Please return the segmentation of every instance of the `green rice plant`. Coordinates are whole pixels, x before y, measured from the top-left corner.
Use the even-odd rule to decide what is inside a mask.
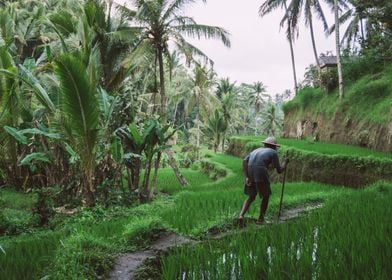
[[[187,169],[181,170],[183,176],[188,180],[189,186],[183,186],[179,183],[178,179],[174,175],[172,168],[164,168],[159,171],[159,175],[157,179],[157,183],[156,190],[157,192],[161,192],[169,194],[174,194],[180,191],[194,186],[196,187],[200,186],[212,181],[206,175],[195,170],[191,170]]]
[[[305,279],[336,279],[340,278],[361,279],[389,279],[392,272],[391,260],[392,254],[392,206],[390,202],[392,198],[392,184],[381,182],[367,189],[345,193],[326,201],[325,207],[314,212],[305,218],[282,224],[260,227],[253,226],[247,231],[215,241],[210,241],[200,245],[175,248],[169,255],[162,259],[162,279]]]
[[[31,227],[35,225],[36,221],[31,211],[32,207],[36,203],[37,197],[35,194],[26,194],[14,191],[14,190],[3,188],[0,191],[0,206],[2,210],[0,214],[0,234],[14,235],[31,230]]]
[[[44,271],[51,263],[53,257],[56,253],[57,248],[61,245],[61,241],[64,235],[60,232],[45,231],[40,233],[34,233],[34,235],[23,235],[12,238],[0,238],[0,244],[3,249],[0,253],[0,279],[14,280],[25,279],[39,279],[44,275]]]
[[[205,185],[205,187],[191,187],[186,191],[177,194],[174,198],[173,207],[168,208],[163,210],[160,215],[165,225],[175,231],[188,235],[198,236],[214,226],[229,224],[233,224],[233,219],[237,218],[239,212],[246,197],[243,192],[244,178],[241,168],[242,162],[239,158],[221,154],[213,156],[211,160],[221,164],[226,168],[231,170],[230,175],[219,181]],[[309,183],[290,183],[286,185],[285,194],[285,203],[286,207],[291,207],[308,202],[323,201],[336,198],[343,193],[352,191],[350,190],[311,182]],[[266,217],[270,219],[277,216],[281,190],[281,184],[272,184],[272,190],[273,194],[270,199],[269,208]],[[257,199],[253,204],[248,214],[253,217],[258,217],[260,199]]]

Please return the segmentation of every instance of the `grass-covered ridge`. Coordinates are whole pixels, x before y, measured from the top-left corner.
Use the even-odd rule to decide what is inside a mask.
[[[344,112],[344,117],[353,119],[357,121],[364,121],[377,124],[384,124],[391,120],[392,92],[392,66],[389,65],[374,72],[364,72],[359,74],[355,74],[346,69],[345,97],[341,101],[338,97],[338,88],[330,93],[326,93],[320,88],[307,87],[301,90],[294,99],[285,104],[283,108],[286,114],[295,110],[298,116],[302,115],[304,112],[315,115],[319,114],[323,115],[326,119],[330,119],[334,118],[336,111]],[[294,119],[296,115],[291,115]],[[346,68],[350,67],[349,63]]]
[[[283,145],[278,151],[281,157],[287,152],[290,159],[290,165],[286,175],[289,181],[314,181],[336,185],[341,185],[353,187],[362,187],[371,184],[380,180],[392,180],[392,158],[391,153],[382,153],[359,147],[346,145],[323,143],[318,143],[310,144],[303,140],[285,139],[278,139],[278,143]],[[230,154],[242,157],[251,151],[262,146],[260,143],[261,137],[233,137],[230,141],[230,146],[227,152]]]
[[[392,153],[381,152],[357,146],[341,144],[331,143],[315,142],[311,141],[278,137],[277,141],[280,145],[285,147],[324,154],[329,155],[345,155],[350,156],[369,157],[392,159]],[[261,141],[266,138],[263,136],[235,136],[230,139],[241,141],[245,143],[250,146],[261,146]]]

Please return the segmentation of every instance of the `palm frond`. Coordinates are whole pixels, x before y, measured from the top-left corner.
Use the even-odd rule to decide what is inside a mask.
[[[68,36],[73,33],[76,33],[76,25],[73,19],[73,17],[69,12],[65,10],[66,11],[63,10],[49,16],[49,20],[63,36]]]
[[[328,26],[326,18],[322,8],[319,1],[317,0],[315,1],[313,1],[313,9],[316,13],[316,14],[321,21],[324,29],[324,31],[326,31],[328,30]]]
[[[181,11],[185,4],[192,4],[198,1],[194,0],[174,0],[168,7],[164,13],[162,17],[162,20],[165,21],[178,11]],[[201,0],[205,3],[206,3],[206,0]]]
[[[33,75],[29,70],[22,65],[19,65],[20,71],[23,76],[21,77],[23,81],[29,85],[33,90],[37,98],[41,103],[46,108],[51,112],[53,113],[56,109],[48,93],[42,86],[38,79],[35,77]]]
[[[191,17],[181,16],[176,16],[168,22],[167,25],[195,25],[197,24],[195,20]]]
[[[259,16],[262,17],[283,6],[284,6],[284,2],[287,0],[266,0],[259,8]]]
[[[59,57],[56,62],[56,73],[59,78],[61,92],[60,99],[62,112],[73,133],[80,137],[85,138],[89,142],[94,141],[96,136],[96,131],[99,121],[99,105],[95,96],[96,88],[91,84],[85,68],[82,62],[75,57],[69,54],[66,54]]]
[[[230,47],[231,43],[229,38],[230,34],[224,29],[220,27],[204,25],[196,24],[188,24],[186,25],[182,25],[174,26],[173,28],[183,35],[186,35],[191,37],[195,37],[198,39],[204,38],[209,39],[220,39],[226,47]]]

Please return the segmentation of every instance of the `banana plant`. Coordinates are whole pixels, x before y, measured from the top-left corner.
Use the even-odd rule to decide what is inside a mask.
[[[131,177],[129,180],[129,187],[130,191],[139,190],[140,197],[141,201],[152,197],[155,185],[161,155],[164,150],[168,148],[166,144],[167,140],[172,136],[174,132],[168,133],[170,126],[166,125],[162,126],[158,120],[154,119],[146,120],[142,127],[139,127],[135,124],[131,124],[126,128],[120,128],[116,130],[116,134],[121,138],[125,152],[124,157],[127,166],[131,171]],[[153,166],[153,162],[154,156],[156,156],[155,167],[152,183],[150,189],[148,193],[151,170]],[[145,170],[143,180],[140,185],[140,176],[143,162],[142,159],[144,159],[145,165]]]

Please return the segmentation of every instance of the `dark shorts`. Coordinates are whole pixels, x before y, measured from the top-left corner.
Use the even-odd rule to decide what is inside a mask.
[[[269,177],[268,171],[266,167],[262,166],[248,166],[248,170],[251,182],[252,182],[250,186],[244,186],[244,193],[248,195],[249,196],[256,196],[258,192],[261,198],[262,197],[264,193],[268,193],[270,195],[272,194]]]

